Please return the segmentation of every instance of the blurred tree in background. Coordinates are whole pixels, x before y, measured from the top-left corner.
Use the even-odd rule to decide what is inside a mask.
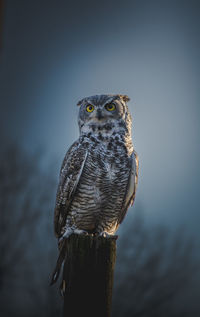
[[[125,233],[121,235],[118,246],[115,284],[113,300],[113,316],[121,317],[122,316],[154,317],[159,316],[198,316],[192,309],[192,305],[188,302],[186,293],[192,286],[197,273],[198,263],[195,259],[195,247],[192,239],[186,236],[184,232],[184,228],[180,228],[176,233],[170,233],[169,229],[162,225],[150,226],[145,225],[143,220],[142,211],[138,209],[132,220],[127,227]]]
[[[0,289],[1,307],[0,311],[3,316],[22,316],[24,315],[35,316],[39,314],[42,316],[55,316],[56,308],[55,302],[57,294],[56,290],[48,288],[50,271],[53,267],[56,256],[56,242],[53,236],[53,229],[52,225],[53,219],[52,207],[54,202],[55,192],[55,181],[52,175],[52,168],[50,164],[44,168],[40,152],[29,154],[19,147],[15,145],[8,148],[1,153],[0,162]]]
[[[53,211],[57,184],[55,180],[57,176],[51,164],[43,163],[40,153],[29,154],[18,146],[12,146],[1,152],[0,163],[0,306],[0,312],[3,317],[14,316],[61,316],[63,302],[59,295],[58,286],[49,287],[50,276],[55,264],[57,256],[57,246],[53,231]],[[118,245],[113,298],[113,317],[130,316],[153,317],[160,316],[196,316],[191,304],[187,302],[187,290],[195,275],[197,263],[194,253],[193,242],[184,236],[183,230],[179,230],[174,236],[166,228],[159,225],[155,227],[144,225],[142,211],[134,209],[134,216],[130,217],[130,222],[121,231],[118,241]]]

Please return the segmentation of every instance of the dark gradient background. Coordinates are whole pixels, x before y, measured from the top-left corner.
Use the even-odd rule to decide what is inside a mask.
[[[67,149],[78,136],[77,116],[78,112],[77,101],[85,96],[104,93],[116,93],[127,94],[131,99],[129,106],[133,119],[133,141],[140,160],[139,183],[135,206],[142,206],[146,221],[155,223],[159,222],[167,224],[173,231],[181,224],[199,241],[200,235],[199,229],[200,217],[199,203],[200,149],[199,139],[200,91],[200,2],[191,0],[183,1],[65,1],[11,0],[4,3],[3,20],[3,31],[0,56],[0,102],[1,107],[0,126],[2,147],[11,142],[22,144],[29,152],[39,148],[44,149],[49,160],[54,160],[56,167],[50,171],[57,177],[61,162]],[[120,230],[125,230],[129,219],[128,215],[125,221]],[[128,212],[134,212],[134,208]]]
[[[199,208],[199,159],[200,154],[199,137],[200,64],[199,23],[200,25],[199,1],[117,1],[113,2],[75,1],[8,1],[4,6],[3,39],[1,57],[1,132],[7,140],[12,139],[23,144],[30,149],[42,147],[58,160],[58,170],[62,159],[68,147],[78,136],[76,102],[84,96],[105,93],[127,93],[131,99],[129,105],[133,118],[133,140],[140,159],[140,176],[136,203],[141,202],[149,219],[161,219],[171,224],[183,222],[193,231],[198,233],[200,217]]]

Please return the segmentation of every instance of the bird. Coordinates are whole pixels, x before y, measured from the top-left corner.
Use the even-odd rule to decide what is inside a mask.
[[[55,283],[59,275],[60,270],[64,257],[64,242],[68,239],[71,234],[91,234],[99,236],[108,237],[114,235],[125,216],[129,207],[134,203],[138,179],[139,160],[132,141],[132,119],[127,104],[130,99],[127,95],[115,94],[102,94],[83,98],[76,104],[79,106],[78,123],[80,136],[71,146],[65,156],[60,171],[59,182],[56,197],[56,201],[54,215],[54,227],[55,235],[58,239],[58,243],[60,252],[52,278],[51,284]]]

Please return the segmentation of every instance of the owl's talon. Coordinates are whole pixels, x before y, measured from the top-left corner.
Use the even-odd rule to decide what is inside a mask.
[[[61,242],[65,239],[67,239],[72,233],[73,235],[73,231],[74,232],[72,228],[67,228],[64,233],[58,241],[60,245],[60,241]]]
[[[105,238],[113,238],[113,235],[109,234],[105,231],[102,232],[98,235],[101,236]]]
[[[75,234],[82,235],[86,235],[84,236],[88,235],[88,232],[84,230],[78,229],[76,229],[72,232]]]

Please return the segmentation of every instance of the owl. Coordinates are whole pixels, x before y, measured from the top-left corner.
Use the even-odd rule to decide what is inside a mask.
[[[78,102],[79,109],[78,122],[80,135],[77,141],[74,142],[67,152],[63,161],[60,172],[60,176],[56,199],[56,203],[54,215],[54,224],[55,234],[59,242],[60,255],[58,259],[56,268],[53,275],[52,284],[57,280],[59,272],[64,256],[62,251],[63,241],[67,239],[72,233],[81,234],[90,234],[108,237],[114,234],[123,220],[129,207],[134,202],[138,177],[138,158],[133,146],[131,133],[132,121],[130,113],[127,106],[129,100],[128,96],[119,94],[115,95],[96,95],[84,98]]]

